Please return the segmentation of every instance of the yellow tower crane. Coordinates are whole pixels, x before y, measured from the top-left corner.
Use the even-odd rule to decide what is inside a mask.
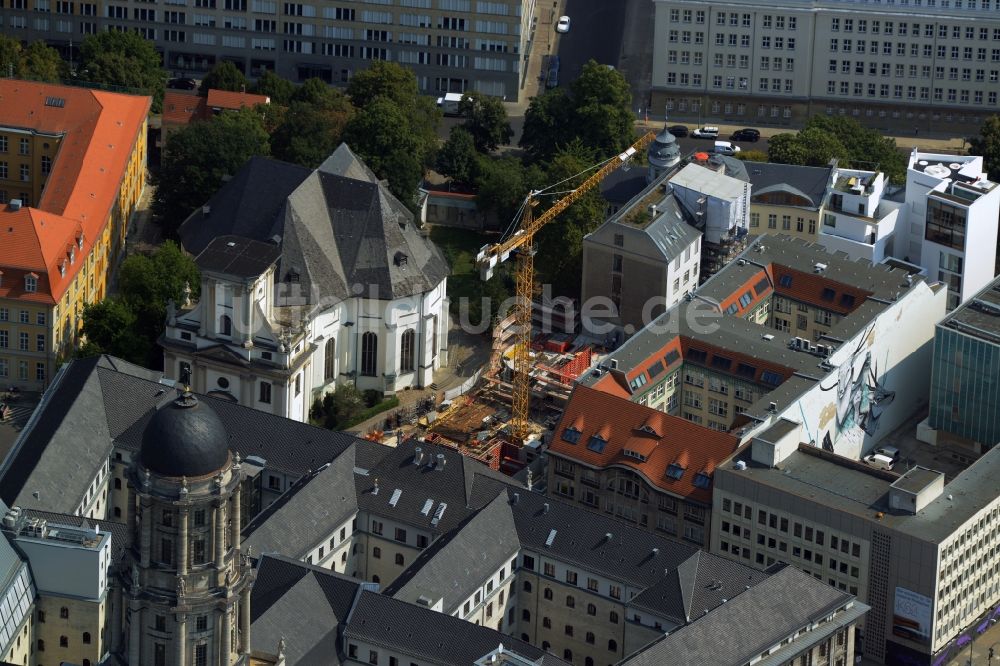
[[[655,137],[655,132],[649,132],[620,154],[606,161],[574,190],[559,200],[537,218],[533,217],[532,210],[538,203],[537,196],[542,193],[534,190],[527,195],[519,229],[507,239],[495,244],[483,246],[477,256],[477,262],[483,280],[491,279],[495,266],[507,260],[512,252],[517,253],[516,284],[515,325],[516,329],[513,360],[512,405],[512,435],[522,441],[529,433],[530,383],[531,359],[530,352],[532,321],[532,305],[534,290],[534,235],[569,206],[598,184],[609,174],[630,161],[637,152],[645,148]]]

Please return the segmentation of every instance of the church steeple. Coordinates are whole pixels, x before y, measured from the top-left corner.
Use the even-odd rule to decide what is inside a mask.
[[[128,593],[128,663],[156,666],[185,666],[204,663],[228,666],[249,652],[249,598],[252,570],[240,553],[241,487],[242,472],[239,457],[230,453],[224,425],[209,405],[187,393],[158,409],[143,432],[142,445],[128,472],[130,524],[134,530],[128,555],[130,575],[124,586]]]

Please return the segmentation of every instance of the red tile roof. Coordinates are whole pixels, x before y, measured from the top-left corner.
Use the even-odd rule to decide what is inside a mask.
[[[5,271],[0,296],[20,297],[24,281],[11,279],[8,273],[30,270],[49,275],[39,279],[38,293],[24,298],[47,302],[59,300],[102,232],[117,201],[121,183],[127,173],[130,157],[151,105],[150,98],[57,85],[6,79],[0,81],[0,127],[13,127],[63,135],[38,207],[13,211],[7,206],[0,213],[0,235],[3,250],[0,254],[0,269]],[[77,242],[81,231],[83,235],[83,247],[74,249],[74,263],[69,263],[71,247]],[[62,104],[47,104],[50,99],[61,99]],[[65,261],[65,276],[60,274],[59,267]]]
[[[237,92],[209,89],[207,97],[207,106],[212,109],[224,109],[237,110],[244,107],[252,107],[259,104],[269,104],[271,99],[267,96],[242,92]]]
[[[205,98],[197,95],[179,91],[167,90],[164,95],[162,122],[164,126],[181,126],[186,125],[195,120],[205,118]]]
[[[550,444],[550,453],[597,468],[622,466],[640,473],[653,485],[675,495],[707,504],[711,503],[711,484],[701,487],[694,485],[699,472],[710,478],[717,464],[734,452],[739,447],[739,439],[733,435],[713,430],[587,386],[576,385]],[[607,441],[601,453],[587,447],[593,435],[601,435]],[[665,473],[675,463],[684,469],[679,479],[670,478]],[[575,444],[566,440],[563,435],[568,428],[580,433]],[[644,456],[645,461],[626,455],[625,450]]]
[[[825,277],[820,273],[809,273],[775,264],[771,264],[771,271],[774,278],[775,292],[779,295],[807,303],[840,314],[848,314],[862,304],[873,292],[868,291],[835,281]]]

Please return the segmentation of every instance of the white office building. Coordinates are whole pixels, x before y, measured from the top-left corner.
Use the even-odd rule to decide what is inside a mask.
[[[828,188],[827,204],[823,211],[822,222],[818,231],[818,241],[829,250],[846,252],[854,260],[862,258],[878,264],[891,253],[893,235],[896,230],[901,204],[885,199],[887,180],[882,172],[836,168]]]
[[[711,119],[738,123],[801,124],[813,114],[848,115],[870,126],[924,132],[946,123],[957,131],[976,131],[986,117],[997,112],[1000,74],[1000,4],[992,0],[817,0],[813,2],[736,0],[720,3],[691,0],[656,0],[651,109],[667,109],[673,118],[701,121]]]

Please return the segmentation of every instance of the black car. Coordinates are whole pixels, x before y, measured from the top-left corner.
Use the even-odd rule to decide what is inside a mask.
[[[194,90],[197,86],[196,80],[189,78],[175,78],[169,80],[166,85],[166,88],[182,90]]]
[[[560,61],[559,56],[554,55],[549,58],[548,64],[549,68],[547,77],[546,78],[546,88],[554,88],[558,86],[559,82]]]
[[[667,131],[672,135],[679,138],[688,137],[689,131],[687,127],[683,125],[675,125],[667,128]]]
[[[757,142],[760,138],[760,131],[752,128],[746,128],[735,131],[730,137],[730,141],[736,141]]]

